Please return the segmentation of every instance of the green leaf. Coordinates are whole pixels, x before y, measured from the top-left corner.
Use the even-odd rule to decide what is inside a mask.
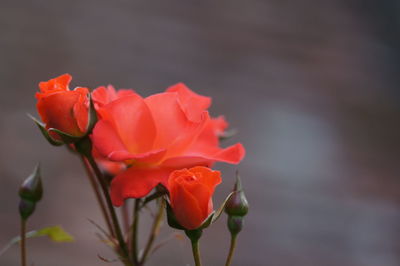
[[[26,238],[32,238],[37,237],[48,236],[52,241],[60,243],[65,242],[73,242],[74,240],[73,236],[72,236],[68,233],[60,226],[51,226],[38,230],[34,230],[26,233]],[[8,244],[1,250],[0,251],[0,256],[6,252],[12,245],[19,243],[21,239],[19,235],[10,240]]]
[[[53,139],[49,134],[48,130],[44,127],[46,126],[34,117],[28,113],[28,117],[33,120],[40,130],[43,135],[50,144],[56,146],[60,146],[64,144],[63,142]]]
[[[31,237],[33,237],[48,236],[52,241],[57,242],[73,242],[74,240],[73,236],[72,236],[68,233],[60,226],[50,226],[52,227],[48,227],[35,231],[30,232],[27,234],[27,238],[29,233],[33,233]]]

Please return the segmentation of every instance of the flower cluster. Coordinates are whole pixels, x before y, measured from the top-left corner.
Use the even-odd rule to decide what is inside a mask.
[[[109,196],[114,206],[121,206],[129,198],[142,199],[160,184],[166,189],[168,196],[168,205],[180,226],[187,230],[193,230],[201,227],[213,211],[212,197],[215,188],[221,181],[221,173],[210,169],[215,162],[223,162],[237,165],[245,155],[244,147],[239,143],[226,148],[220,148],[219,141],[228,125],[223,116],[214,118],[209,115],[208,109],[211,104],[211,98],[197,94],[181,83],[171,86],[164,91],[144,98],[133,90],[115,90],[111,85],[99,87],[91,91],[85,87],[78,87],[73,90],[68,89],[72,78],[68,73],[39,84],[40,91],[36,93],[38,112],[43,122],[41,129],[52,143],[67,143],[69,147],[78,151],[83,140],[90,143],[90,158],[94,158],[101,169],[113,177],[109,185]],[[66,141],[65,135],[70,141]]]

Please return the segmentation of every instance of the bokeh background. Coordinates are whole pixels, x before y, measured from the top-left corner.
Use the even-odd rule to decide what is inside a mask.
[[[38,161],[42,162],[45,195],[29,225],[31,229],[59,223],[76,238],[75,243],[55,244],[45,239],[28,240],[29,260],[40,266],[110,265],[98,259],[97,254],[112,260],[115,256],[94,236],[97,230],[87,219],[100,220],[100,214],[88,182],[77,158],[65,150],[48,145],[32,122],[27,118],[26,113],[36,114],[34,96],[38,82],[68,72],[73,75],[73,84],[93,88],[111,83],[119,88],[133,88],[143,95],[162,91],[170,85],[182,81],[198,93],[213,97],[212,115],[224,114],[238,134],[224,146],[239,141],[246,146],[247,156],[240,166],[218,165],[224,174],[224,183],[218,188],[215,203],[220,203],[233,185],[235,169],[239,169],[252,208],[241,236],[233,265],[274,266],[400,266],[400,196],[399,127],[400,5],[398,1],[348,0],[323,1],[239,0],[205,1],[121,0],[65,1],[43,0],[27,1],[1,0],[0,5],[0,142],[0,248],[18,233],[17,190],[20,183],[31,171]],[[204,233],[202,253],[205,265],[222,265],[228,248],[228,235],[224,218]],[[174,238],[150,259],[149,265],[190,265],[192,260],[188,241]],[[15,245],[0,258],[0,265],[8,266],[19,265],[18,249]],[[160,239],[167,238],[173,231],[165,225]],[[144,218],[141,225],[146,229],[149,219]],[[143,232],[142,241],[148,234]]]

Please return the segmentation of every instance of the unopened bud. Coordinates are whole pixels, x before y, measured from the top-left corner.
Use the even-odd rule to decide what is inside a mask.
[[[40,167],[41,166],[37,165],[34,171],[22,184],[19,191],[19,195],[21,199],[35,203],[39,201],[42,197],[43,191],[40,174]]]
[[[238,216],[242,217],[246,215],[248,213],[249,205],[244,193],[241,183],[239,175],[237,175],[237,179],[233,190],[233,193],[228,200],[225,206],[225,212],[230,216]]]

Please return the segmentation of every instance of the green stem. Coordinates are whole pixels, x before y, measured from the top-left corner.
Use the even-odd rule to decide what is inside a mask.
[[[200,252],[199,247],[199,241],[197,240],[195,241],[191,241],[192,246],[192,250],[195,263],[195,266],[201,266]]]
[[[89,180],[96,197],[96,199],[100,207],[102,214],[107,226],[109,233],[112,237],[115,237],[115,233],[112,227],[110,219],[110,215],[105,206],[104,200],[101,195],[98,186],[91,170],[88,162],[83,155],[80,155],[82,161],[87,174]]]
[[[162,220],[165,206],[165,200],[161,199],[159,203],[159,207],[157,215],[154,220],[149,238],[145,247],[144,252],[139,265],[144,265],[145,262],[154,242],[154,241],[158,234],[160,230]]]
[[[21,237],[20,245],[21,257],[21,266],[26,266],[26,221],[25,219],[21,219],[21,233],[20,231]]]
[[[140,203],[140,199],[135,199],[133,214],[133,218],[131,234],[131,252],[132,258],[135,264],[138,264],[138,231],[139,217]]]
[[[110,212],[112,223],[114,227],[115,233],[124,259],[129,259],[127,247],[123,237],[121,229],[113,206],[111,200],[108,190],[107,184],[103,176],[103,175],[97,165],[92,156],[90,155],[91,156],[86,156],[99,182],[103,192],[104,198],[105,196],[107,206]],[[125,262],[128,266],[127,262]]]
[[[226,261],[225,266],[229,266],[231,263],[236,246],[237,234],[232,234],[231,237],[229,253]]]

